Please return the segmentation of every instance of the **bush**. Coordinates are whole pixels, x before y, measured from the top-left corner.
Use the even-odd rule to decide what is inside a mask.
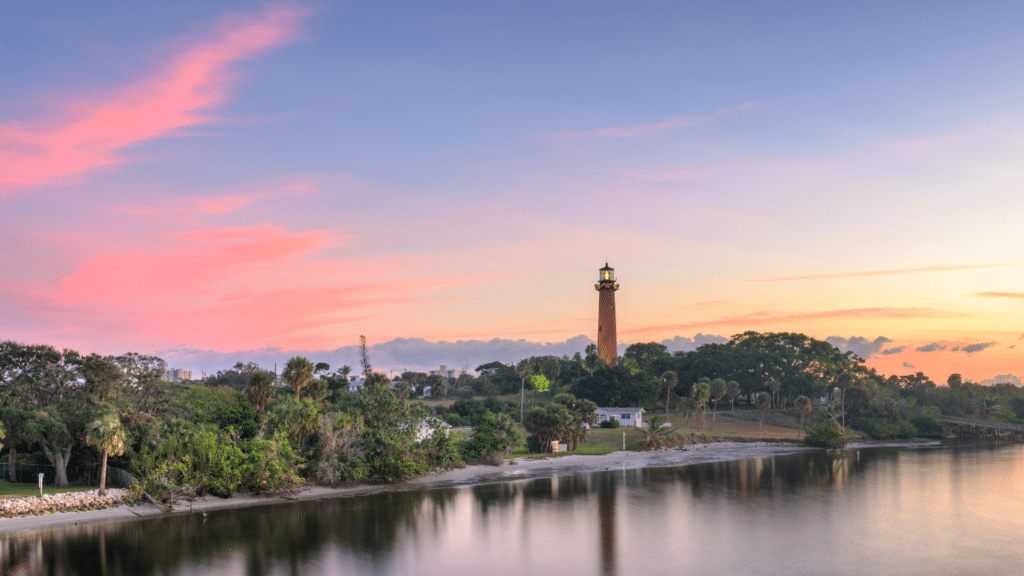
[[[932,437],[940,437],[946,434],[947,428],[945,424],[933,416],[927,415],[920,415],[911,419],[911,422],[921,436]]]
[[[465,425],[462,415],[456,412],[452,411],[446,411],[443,416],[443,420],[449,424],[454,427],[460,427]]]
[[[893,439],[908,439],[918,436],[918,430],[910,421],[903,420],[893,423],[883,419],[860,419],[857,424],[857,428],[870,436],[871,438],[880,440]]]
[[[255,493],[270,492],[293,489],[302,484],[303,480],[295,471],[301,464],[301,459],[293,450],[286,437],[279,433],[270,439],[260,438],[244,440],[239,444],[245,456],[243,467],[242,488]]]
[[[528,435],[525,441],[528,452],[533,453],[540,453],[546,451],[547,446],[543,446],[539,439],[532,435]]]
[[[491,463],[497,462],[502,464],[504,451],[519,444],[521,437],[513,420],[507,415],[503,414],[496,416],[489,413],[473,430],[472,439],[463,444],[462,453],[467,460]]]
[[[609,429],[616,429],[620,427],[619,421],[614,419],[610,419],[608,420],[602,421],[599,425],[600,428]]]
[[[827,448],[841,448],[846,445],[849,439],[841,425],[837,423],[829,421],[824,421],[816,424],[806,433],[804,441],[808,446]]]

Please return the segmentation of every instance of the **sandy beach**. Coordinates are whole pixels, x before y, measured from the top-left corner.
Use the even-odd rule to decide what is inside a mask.
[[[444,472],[432,473],[404,482],[384,485],[361,485],[341,488],[309,487],[292,494],[265,496],[239,494],[227,499],[209,496],[194,501],[178,503],[171,512],[150,503],[120,506],[115,508],[78,512],[66,512],[25,517],[0,519],[0,534],[22,533],[88,524],[129,521],[175,514],[185,514],[225,509],[243,508],[294,501],[340,498],[394,491],[455,487],[475,484],[587,473],[600,471],[675,466],[769,456],[804,451],[809,448],[791,444],[721,442],[643,452],[617,451],[603,456],[577,455],[538,459],[523,458],[500,466],[469,466]]]

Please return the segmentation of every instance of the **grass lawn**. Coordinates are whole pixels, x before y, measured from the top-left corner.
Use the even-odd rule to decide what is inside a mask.
[[[718,412],[713,432],[709,430],[712,417],[710,412],[706,415],[705,424],[699,435],[723,439],[750,440],[798,440],[798,416],[782,413],[766,415],[764,425],[759,430],[758,423],[761,415],[759,410],[738,410],[734,417],[727,412]],[[564,456],[576,454],[585,455],[602,455],[623,449],[623,432],[626,432],[626,450],[642,450],[643,431],[634,427],[621,427],[617,429],[592,429],[587,442],[578,444],[577,450],[544,455],[529,453],[523,445],[508,456],[514,458],[528,457],[545,458]],[[673,428],[680,427],[672,436],[698,434],[699,421],[694,417],[689,425],[685,425],[685,418],[680,417],[674,421],[670,418]],[[519,428],[524,437],[528,434],[521,428]]]
[[[37,484],[12,483],[4,481],[0,481],[0,499],[19,498],[29,496],[39,496],[39,489]],[[59,488],[44,485],[43,490],[43,494],[54,495],[61,493],[94,490],[98,488],[93,486],[79,487]]]

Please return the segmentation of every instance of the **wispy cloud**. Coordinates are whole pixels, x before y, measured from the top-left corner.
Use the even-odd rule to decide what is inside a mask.
[[[914,369],[917,368],[913,365],[905,361],[902,363],[903,367],[910,369]]]
[[[979,292],[971,294],[971,295],[979,297],[990,298],[1001,298],[1020,299],[1024,299],[1024,292]]]
[[[648,123],[638,123],[623,127],[615,127],[597,128],[579,131],[565,130],[555,130],[547,133],[542,137],[547,142],[566,142],[584,139],[630,139],[649,136],[668,131],[705,125],[737,113],[754,109],[758,106],[752,102],[734,108],[719,110],[708,114],[688,115],[681,115],[658,122]]]
[[[915,352],[925,352],[925,353],[938,351],[945,350],[946,346],[936,342],[915,348]]]
[[[961,345],[960,350],[969,354],[983,350],[996,344],[993,340],[992,342],[980,343],[962,346]]]
[[[624,331],[624,333],[637,333],[682,330],[715,326],[739,326],[777,324],[799,321],[847,318],[924,319],[942,319],[960,317],[961,314],[937,309],[927,308],[876,307],[877,308],[843,309],[803,313],[783,314],[775,314],[768,312],[758,312],[697,322],[639,327],[634,329]]]
[[[883,355],[893,355],[898,354],[904,351],[908,346],[900,346],[882,350],[881,353]]]
[[[0,126],[0,189],[48,184],[88,172],[113,166],[125,160],[117,152],[127,146],[157,137],[172,135],[184,128],[208,122],[200,111],[224,101],[231,76],[227,71],[231,65],[292,41],[296,36],[300,22],[311,13],[294,5],[275,7],[260,15],[251,17],[234,16],[224,19],[213,39],[197,43],[171,58],[170,64],[145,79],[120,89],[108,98],[95,100],[73,99],[62,108],[72,111],[62,118],[39,122],[39,126],[25,127],[17,122]]]
[[[188,196],[159,199],[141,204],[131,204],[112,206],[110,210],[117,213],[156,218],[174,218],[196,214],[218,215],[233,211],[250,204],[271,198],[312,194],[319,194],[319,189],[314,183],[306,181],[293,181],[279,186],[207,196]]]
[[[1003,267],[1024,266],[1024,262],[1014,262],[1010,263],[1003,263],[976,265],[939,266],[899,269],[831,273],[775,277],[762,277],[745,279],[746,281],[759,282],[790,281],[851,278],[875,276],[909,274],[931,272],[970,270]],[[1002,294],[1014,294],[1012,293],[981,293],[975,295]]]
[[[93,341],[120,340],[126,332],[144,341],[189,341],[215,347],[264,345],[274,342],[292,345],[330,340],[333,329],[377,316],[386,308],[412,303],[421,292],[439,285],[439,280],[422,273],[414,280],[395,276],[396,271],[411,268],[403,259],[342,260],[323,258],[324,251],[341,245],[344,237],[322,230],[294,232],[268,224],[250,226],[176,231],[161,237],[166,246],[155,249],[122,251],[97,255],[60,280],[55,287],[34,290],[30,306],[51,321],[53,334],[89,330]]]

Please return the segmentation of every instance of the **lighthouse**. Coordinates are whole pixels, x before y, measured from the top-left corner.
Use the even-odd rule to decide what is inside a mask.
[[[614,270],[606,263],[605,267],[599,270],[599,281],[595,284],[595,288],[599,293],[599,303],[597,349],[598,357],[605,361],[609,366],[615,366],[617,362],[617,344],[615,306],[615,292],[619,287],[614,278]]]

